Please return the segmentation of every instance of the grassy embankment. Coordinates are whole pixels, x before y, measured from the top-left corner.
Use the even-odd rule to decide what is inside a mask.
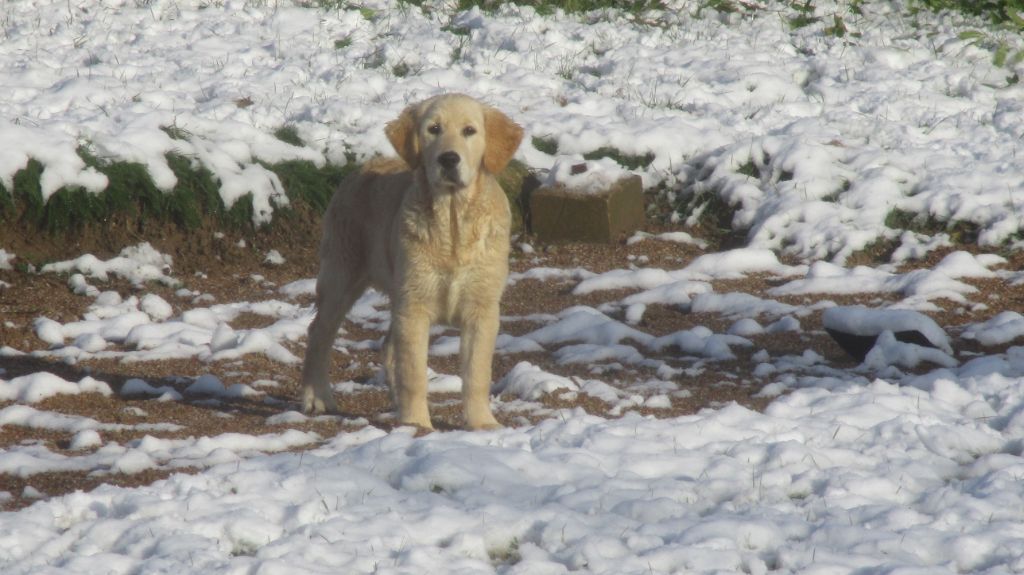
[[[108,177],[109,186],[98,195],[79,188],[62,188],[44,202],[39,183],[44,166],[34,159],[13,177],[13,190],[0,185],[0,222],[27,232],[61,237],[108,224],[111,220],[126,221],[143,235],[149,223],[170,224],[188,230],[210,225],[228,230],[259,233],[252,222],[252,198],[243,198],[228,208],[218,193],[219,185],[212,173],[194,158],[172,153],[166,158],[179,183],[170,191],[158,189],[144,165],[96,157],[86,142],[78,150],[83,161]],[[1024,50],[1014,51],[1001,32],[1024,32],[1024,0],[914,0],[909,10],[953,10],[988,20],[987,25],[963,33],[961,38],[992,51],[994,65],[1007,68],[1009,84],[1020,80],[1011,70],[1024,59]],[[294,209],[322,211],[339,181],[356,167],[354,154],[346,165],[317,165],[306,160],[264,165],[279,176],[292,207],[276,209],[273,225],[286,224]],[[530,6],[543,15],[561,11],[601,18],[602,11],[615,10],[634,19],[639,26],[658,26],[661,2],[654,0],[615,1],[607,0],[521,0],[515,3]],[[697,197],[684,190],[671,190],[672,202],[658,201],[661,212],[680,211],[684,216],[699,209],[705,234],[740,238],[745,231],[730,229],[732,209],[713,193]],[[813,0],[776,0],[766,5],[786,10],[788,25],[795,29],[817,24],[821,34],[839,39],[851,33],[846,22],[861,12],[863,3],[855,0],[847,5],[846,12],[821,16]],[[970,243],[978,232],[963,222],[941,222],[906,213],[892,213],[886,223],[894,228],[929,232],[950,230],[955,240]],[[695,4],[695,15],[749,13],[764,9],[759,3],[741,0],[706,0]],[[610,157],[629,169],[644,168],[652,161],[652,156],[630,156],[611,148],[602,148],[585,155],[589,158]],[[359,10],[367,20],[380,16],[373,11],[346,0],[309,0],[310,9]],[[453,36],[452,60],[460,58],[470,31],[450,26],[444,31]],[[455,13],[476,6],[486,11],[495,10],[501,3],[490,0],[460,0]],[[292,145],[305,146],[293,126],[283,125],[274,134]],[[510,195],[516,195],[524,167],[516,164],[514,173],[502,181]],[[536,137],[527,144],[549,153],[558,152],[556,143]],[[417,72],[397,64],[389,72],[397,79]],[[407,0],[401,4],[407,9],[431,10],[423,1]],[[165,129],[173,138],[188,139],[191,134],[169,127]],[[343,38],[334,44],[338,50],[347,47]],[[384,66],[384,62],[370,60],[363,65]],[[750,166],[751,175],[756,178],[756,167]]]

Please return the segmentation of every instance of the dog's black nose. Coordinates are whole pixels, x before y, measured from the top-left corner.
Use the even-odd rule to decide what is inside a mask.
[[[443,168],[450,169],[454,168],[460,163],[460,156],[455,151],[449,151],[443,153],[438,156],[437,161]]]

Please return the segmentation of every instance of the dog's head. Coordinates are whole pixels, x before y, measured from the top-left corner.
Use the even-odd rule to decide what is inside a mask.
[[[406,108],[398,118],[387,125],[385,131],[394,148],[411,169],[422,169],[432,189],[455,191],[473,185],[482,170],[491,174],[499,174],[511,159],[519,145],[523,135],[523,129],[501,112],[464,95],[451,94],[434,97]]]

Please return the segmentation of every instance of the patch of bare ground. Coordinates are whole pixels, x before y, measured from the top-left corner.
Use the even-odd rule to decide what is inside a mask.
[[[113,394],[59,395],[31,405],[34,409],[92,419],[107,427],[100,430],[104,441],[128,445],[147,436],[178,439],[235,433],[259,435],[294,429],[313,432],[326,439],[370,424],[387,430],[394,426],[389,394],[379,386],[357,385],[339,391],[340,417],[294,418],[271,424],[267,418],[299,408],[299,365],[274,361],[261,354],[250,354],[236,360],[204,362],[194,358],[157,361],[129,361],[116,357],[68,363],[49,356],[0,356],[0,375],[4,380],[45,370],[75,382],[88,374],[109,384]],[[522,360],[581,383],[596,378],[639,400],[626,410],[656,417],[675,417],[734,402],[761,411],[772,399],[759,393],[773,378],[758,371],[757,353],[777,358],[811,352],[834,369],[851,369],[857,366],[820,328],[820,308],[796,316],[802,329],[749,336],[751,346],[734,346],[735,359],[714,361],[688,356],[675,348],[643,354],[661,364],[560,364],[549,351],[495,355],[493,377],[500,378]],[[319,226],[315,217],[299,214],[299,220],[263,233],[216,233],[206,230],[184,233],[169,227],[151,228],[145,237],[156,249],[174,257],[172,273],[181,286],[151,284],[140,288],[122,280],[88,280],[100,290],[113,290],[125,297],[155,292],[172,305],[175,315],[200,305],[285,299],[278,288],[292,281],[315,277]],[[94,299],[71,293],[66,275],[34,273],[23,265],[13,270],[0,270],[0,280],[9,285],[0,291],[0,345],[28,352],[48,349],[34,332],[33,323],[41,315],[62,322],[81,319]],[[633,267],[679,269],[707,251],[691,245],[649,239],[629,245],[535,245],[532,250],[514,249],[510,269],[521,272],[537,267],[582,268],[596,273]],[[525,280],[509,286],[502,303],[502,333],[522,335],[544,324],[527,318],[536,314],[556,314],[576,304],[596,307],[620,300],[636,290],[620,290],[573,294],[576,280]],[[131,474],[102,470],[24,474],[16,471],[0,474],[0,491],[11,494],[0,507],[15,510],[36,500],[107,484],[125,486],[146,485],[174,473],[195,472],[194,468],[157,469]],[[997,278],[963,280],[980,290],[967,302],[939,300],[940,311],[930,314],[956,338],[966,323],[984,320],[1005,309],[1024,310],[1024,291]],[[71,243],[10,241],[1,234],[5,247],[35,264],[72,258],[89,252],[104,260],[143,240],[137,232],[96,234]],[[584,393],[555,392],[520,410],[514,397],[497,397],[499,421],[514,426],[556,416],[560,409],[581,409],[599,416],[618,417],[622,407]],[[337,382],[369,383],[380,368],[375,343],[385,334],[376,329],[346,321],[339,337],[369,344],[332,354],[331,379]],[[899,294],[772,296],[768,291],[786,280],[757,275],[742,279],[715,281],[715,293],[744,293],[804,308],[820,303],[881,305],[899,300]],[[715,313],[694,313],[686,306],[650,304],[636,327],[656,337],[704,325],[716,333],[726,333],[737,318]],[[74,432],[4,424],[0,428],[0,448],[36,444],[63,456],[83,455],[70,449]],[[193,378],[211,373],[228,385],[243,382],[262,393],[235,400],[185,394]],[[458,429],[463,425],[458,394],[431,394],[432,421],[439,431]],[[155,386],[168,386],[185,395],[181,401],[160,401],[150,397],[122,396],[119,389],[131,378],[140,378]],[[236,330],[267,327],[275,318],[245,311],[228,323]],[[458,373],[458,357],[431,356],[430,367],[440,373]],[[271,248],[282,253],[284,264],[270,264],[265,258]],[[305,342],[288,342],[288,350],[301,359]],[[1022,269],[1024,258],[1018,254],[1011,257],[1006,269]],[[665,397],[657,406],[644,406],[643,401],[656,393]],[[977,344],[957,339],[958,349],[973,350]],[[624,310],[617,306],[609,315],[624,322]],[[312,298],[300,297],[294,302],[309,306]],[[763,326],[777,318],[757,317]],[[0,401],[0,411],[14,404]]]

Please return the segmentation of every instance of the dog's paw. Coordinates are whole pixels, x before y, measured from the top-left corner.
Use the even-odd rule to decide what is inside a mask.
[[[312,388],[306,387],[303,392],[303,412],[310,415],[316,415],[328,413],[336,413],[338,409],[336,401],[332,393],[328,390],[324,393],[318,393]]]
[[[473,431],[486,430],[493,430],[505,427],[495,419],[489,412],[487,415],[473,418],[467,418],[466,428]]]
[[[400,426],[408,426],[418,428],[419,430],[429,432],[435,430],[429,419],[402,419],[398,422]]]

